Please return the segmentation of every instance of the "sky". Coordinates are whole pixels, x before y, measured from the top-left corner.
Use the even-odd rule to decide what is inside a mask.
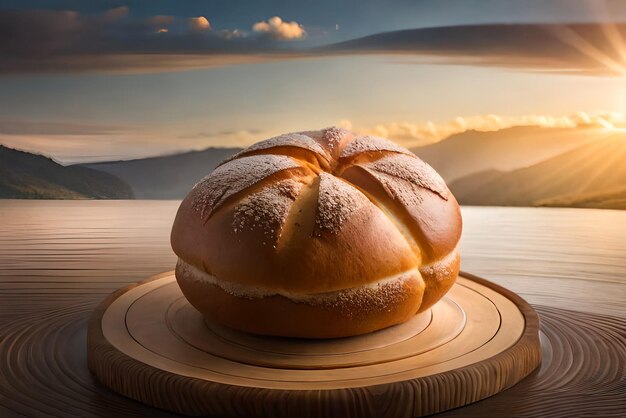
[[[63,163],[135,158],[217,146],[243,146],[280,133],[339,125],[360,132],[387,136],[406,146],[426,144],[469,129],[494,130],[516,125],[621,127],[626,113],[626,24],[626,2],[593,0],[505,0],[321,1],[13,1],[0,1],[0,144],[48,155]]]

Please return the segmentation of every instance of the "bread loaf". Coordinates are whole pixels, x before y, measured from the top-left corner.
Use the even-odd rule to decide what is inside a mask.
[[[458,274],[460,261],[457,248],[462,226],[459,206],[441,178],[433,169],[410,152],[383,138],[357,135],[335,127],[323,130],[287,134],[256,143],[224,162],[197,184],[181,204],[172,229],[171,244],[179,259],[176,270],[177,281],[189,302],[209,319],[230,327],[253,333],[289,337],[330,338],[362,334],[403,322],[437,302],[453,284]]]

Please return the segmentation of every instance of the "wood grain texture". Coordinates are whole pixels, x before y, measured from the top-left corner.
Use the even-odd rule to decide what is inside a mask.
[[[94,313],[89,323],[88,346],[89,367],[102,383],[116,391],[139,401],[176,412],[191,415],[228,416],[335,416],[408,417],[428,415],[468,404],[492,395],[510,387],[529,374],[541,362],[537,315],[527,303],[513,293],[482,279],[461,277],[444,301],[433,308],[427,326],[419,325],[419,319],[379,332],[362,336],[335,340],[303,340],[254,336],[226,330],[207,322],[187,303],[170,272],[122,289],[106,299]],[[214,348],[214,344],[220,341],[233,349],[225,359],[226,349]],[[186,332],[183,324],[195,324],[196,334]],[[449,305],[457,305],[462,314],[454,314]],[[427,347],[434,335],[440,335],[435,344]]]
[[[169,248],[169,230],[179,201],[0,201],[0,417],[173,417],[178,415],[154,408],[120,395],[99,384],[87,369],[86,340],[88,318],[105,297],[119,287],[173,268],[176,259]],[[542,362],[539,368],[513,387],[476,403],[441,413],[437,417],[623,417],[626,409],[626,256],[626,211],[529,208],[463,207],[464,233],[461,244],[463,268],[511,289],[529,301],[539,315],[542,346]]]
[[[536,309],[539,315],[541,324],[542,362],[538,369],[511,389],[475,404],[440,415],[447,417],[487,416],[528,417],[624,417],[626,409],[626,322],[621,319],[603,315],[595,315],[539,305]]]

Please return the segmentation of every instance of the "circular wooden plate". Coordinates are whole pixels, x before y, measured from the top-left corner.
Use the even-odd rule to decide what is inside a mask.
[[[463,273],[449,293],[430,310],[403,324],[362,336],[328,340],[312,340],[256,336],[229,329],[207,321],[183,297],[172,271],[119,290],[107,298],[93,314],[89,324],[88,341],[88,367],[103,384],[124,395],[154,406],[188,415],[239,416],[384,416],[403,417],[422,416],[465,405],[495,394],[515,384],[537,367],[541,357],[537,315],[525,301],[515,294],[488,281]]]

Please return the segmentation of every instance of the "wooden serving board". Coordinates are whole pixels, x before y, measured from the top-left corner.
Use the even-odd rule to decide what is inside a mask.
[[[472,403],[511,387],[526,376],[539,365],[541,357],[537,315],[525,301],[515,294],[486,280],[463,273],[449,293],[430,310],[403,324],[362,336],[328,340],[293,339],[250,335],[207,322],[183,297],[171,271],[114,292],[96,310],[89,321],[88,340],[88,367],[103,384],[117,392],[150,405],[187,415],[299,417],[337,416],[408,417],[427,415]]]

